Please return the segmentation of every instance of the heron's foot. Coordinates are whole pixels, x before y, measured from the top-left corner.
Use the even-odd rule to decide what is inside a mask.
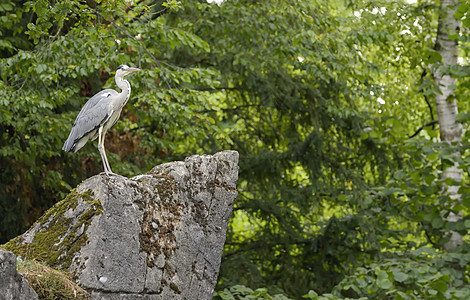
[[[99,174],[103,174],[107,176],[112,176],[117,175],[115,176],[120,176],[119,174],[113,173],[115,172],[104,170],[106,171],[104,171]]]

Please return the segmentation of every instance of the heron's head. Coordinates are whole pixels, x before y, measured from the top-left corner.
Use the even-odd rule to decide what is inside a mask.
[[[133,68],[126,65],[121,65],[117,68],[116,72],[116,76],[124,77],[125,76],[132,73],[141,70],[138,68]]]

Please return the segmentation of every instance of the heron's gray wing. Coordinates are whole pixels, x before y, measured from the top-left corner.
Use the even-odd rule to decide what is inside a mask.
[[[111,99],[118,94],[115,90],[107,89],[98,93],[88,100],[79,113],[75,121],[68,138],[64,144],[62,149],[67,152],[76,152],[84,145],[90,136],[93,136],[99,128],[112,114],[112,109],[110,105]],[[83,143],[78,143],[83,139],[87,138]]]

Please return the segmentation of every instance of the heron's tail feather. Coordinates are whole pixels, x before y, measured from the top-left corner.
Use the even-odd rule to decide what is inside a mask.
[[[75,144],[73,140],[72,141],[71,136],[69,136],[67,140],[65,142],[62,148],[65,152],[75,152],[74,149]]]
[[[73,126],[71,131],[69,135],[62,148],[65,152],[75,152],[82,148],[87,141],[88,139],[85,138],[85,136],[77,136],[77,131],[75,126]]]

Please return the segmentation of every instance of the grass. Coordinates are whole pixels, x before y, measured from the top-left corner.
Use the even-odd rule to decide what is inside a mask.
[[[54,300],[59,300],[77,299],[81,300],[90,299],[89,293],[80,287],[72,280],[70,274],[56,270],[34,260],[18,260],[17,263],[18,272],[23,275],[38,295],[39,299]]]

